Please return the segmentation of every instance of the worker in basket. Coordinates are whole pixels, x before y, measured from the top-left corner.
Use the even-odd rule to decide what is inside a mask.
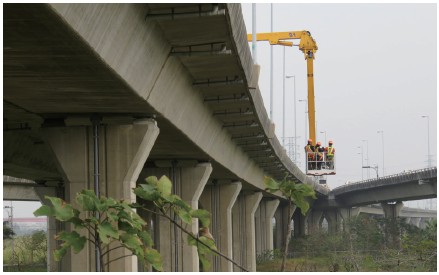
[[[334,159],[335,149],[333,146],[333,142],[334,141],[330,140],[327,147],[326,147],[324,151],[326,156],[326,165],[328,168],[329,169],[333,170],[334,168]]]
[[[322,168],[323,164],[323,158],[324,150],[321,146],[321,142],[317,142],[316,147],[315,145],[316,168],[318,170],[320,170]]]
[[[309,170],[313,170],[317,169],[315,167],[315,148],[312,144],[312,139],[308,139],[308,143],[305,147],[305,152],[307,157],[308,169]]]

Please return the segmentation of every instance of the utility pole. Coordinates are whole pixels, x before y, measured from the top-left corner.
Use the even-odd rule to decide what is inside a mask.
[[[427,115],[421,117],[423,118],[427,118],[427,140],[428,154],[427,158],[428,164],[428,168],[432,167],[431,166],[431,160],[430,149],[429,128],[429,116]]]
[[[385,149],[384,144],[384,132],[383,130],[379,130],[378,132],[377,130],[377,133],[381,133],[382,135],[382,160],[383,162],[382,167],[383,169],[382,168],[383,172],[382,175],[385,176],[384,163],[384,147]]]
[[[11,231],[14,232],[13,229],[14,229],[13,222],[13,211],[12,200],[11,202],[11,206],[7,206],[3,207],[6,209],[10,209],[10,214],[9,216],[11,225]],[[12,239],[11,243],[12,245],[12,249],[11,260],[12,264],[14,264],[15,251],[14,250],[14,238],[12,235]],[[9,214],[9,210],[8,213]]]

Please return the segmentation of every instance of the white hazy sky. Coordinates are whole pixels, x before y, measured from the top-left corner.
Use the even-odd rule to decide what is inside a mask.
[[[383,156],[382,136],[376,131],[384,130],[384,166],[386,175],[427,167],[428,144],[427,139],[428,127],[430,132],[430,152],[433,160],[431,165],[436,166],[437,133],[437,4],[349,4],[286,4],[273,4],[273,32],[300,30],[310,31],[318,46],[314,67],[317,140],[325,143],[325,135],[319,132],[326,131],[327,140],[333,139],[337,154],[337,175],[327,177],[328,186],[332,189],[348,181],[365,179],[376,176],[375,171],[370,169],[362,169],[361,146],[363,146],[364,165],[378,165],[380,177],[382,176]],[[276,125],[276,134],[282,140],[283,46],[271,46],[266,42],[257,42],[257,60],[261,67],[259,85],[267,111],[269,114],[270,86],[270,46],[274,52],[274,101],[273,119]],[[295,120],[300,156],[301,166],[303,169],[305,138],[305,102],[296,102],[298,118],[294,119],[293,78],[285,80],[286,104],[286,137],[293,137]],[[302,52],[296,47],[285,47],[285,74],[296,76],[296,99],[307,99],[306,63]],[[271,32],[270,3],[257,3],[257,32]],[[248,33],[252,33],[252,3],[243,3],[242,10]],[[429,115],[429,127],[426,119],[422,115]]]

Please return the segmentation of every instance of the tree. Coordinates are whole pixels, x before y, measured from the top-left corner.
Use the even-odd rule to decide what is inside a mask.
[[[9,226],[9,222],[5,221],[3,223],[3,240],[10,239],[12,239],[15,234],[11,227]]]
[[[210,267],[209,256],[213,253],[225,258],[245,271],[248,271],[229,258],[218,251],[208,229],[210,222],[210,213],[202,209],[193,209],[178,196],[172,193],[172,183],[165,175],[159,179],[155,177],[148,177],[143,184],[134,189],[134,193],[148,204],[129,203],[102,196],[98,199],[92,190],[83,190],[77,194],[76,201],[81,209],[76,209],[70,204],[57,197],[46,197],[53,206],[43,205],[33,213],[37,216],[53,216],[58,220],[72,224],[74,228],[69,232],[63,231],[56,237],[63,242],[60,248],[54,251],[55,260],[59,261],[66,253],[68,249],[72,249],[75,254],[82,250],[87,242],[93,243],[99,251],[101,266],[101,271],[105,271],[103,266],[123,257],[111,259],[104,264],[105,257],[113,250],[123,247],[131,251],[133,255],[137,256],[140,262],[146,266],[151,265],[154,270],[162,272],[162,256],[153,248],[154,244],[147,227],[147,223],[133,210],[142,209],[164,217],[188,235],[188,243],[197,247],[199,257],[202,269],[206,272]],[[190,232],[187,228],[195,218],[199,219],[201,226],[200,232]],[[173,213],[177,215],[184,225],[176,222],[172,217]],[[85,229],[89,234],[81,235],[79,229]],[[115,247],[110,245],[115,243],[119,245]]]
[[[72,224],[74,228],[70,232],[62,231],[56,238],[62,242],[60,248],[54,251],[54,259],[59,262],[66,253],[68,249],[72,249],[75,254],[83,249],[88,242],[93,243],[99,251],[101,266],[100,271],[105,271],[105,265],[117,260],[121,258],[113,258],[105,262],[105,257],[110,251],[121,248],[125,248],[131,251],[132,255],[122,256],[125,257],[134,255],[138,257],[139,261],[145,265],[151,265],[155,270],[162,271],[162,260],[159,253],[152,248],[153,244],[151,236],[145,229],[146,224],[127,202],[123,201],[117,201],[113,199],[102,196],[98,199],[92,190],[83,190],[76,195],[76,203],[79,205],[80,209],[75,208],[70,204],[59,198],[46,196],[47,199],[51,202],[52,206],[44,205],[34,212],[34,216],[53,216],[58,220]],[[84,229],[89,234],[81,235],[79,229]],[[116,246],[109,246],[115,244],[116,242]]]
[[[301,211],[302,215],[305,215],[309,208],[309,204],[306,198],[310,197],[316,200],[315,192],[310,185],[302,184],[297,184],[293,181],[285,179],[286,177],[280,182],[278,182],[273,179],[269,177],[264,177],[264,183],[266,187],[266,191],[273,193],[280,191],[284,197],[288,200],[288,231],[284,238],[285,244],[284,249],[284,253],[281,266],[281,271],[282,273],[285,269],[286,258],[288,253],[288,245],[290,240],[291,234],[291,215],[292,217],[291,209],[293,202]]]

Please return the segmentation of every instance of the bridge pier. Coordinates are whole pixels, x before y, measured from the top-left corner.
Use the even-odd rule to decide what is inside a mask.
[[[206,184],[212,171],[212,167],[210,163],[204,163],[196,164],[196,161],[156,161],[157,168],[149,167],[144,168],[141,174],[141,179],[151,176],[155,176],[160,177],[164,175],[168,176],[171,180],[173,184],[173,193],[178,195],[194,209],[198,209],[198,202]],[[195,246],[191,246],[187,244],[187,235],[175,226],[168,220],[168,219],[161,217],[155,217],[154,237],[154,241],[163,259],[163,267],[165,272],[199,272],[199,260],[197,251]],[[194,220],[188,231],[198,234],[198,221]]]
[[[256,268],[255,223],[255,213],[263,196],[261,192],[253,192],[255,193],[241,194],[238,197],[237,203],[233,207],[232,211],[233,227],[233,255],[235,260],[250,271],[255,272]],[[238,267],[234,266],[234,271],[242,271]]]
[[[100,127],[98,144],[100,148],[99,152],[100,170],[99,186],[101,195],[134,202],[135,197],[132,191],[142,168],[159,133],[159,130],[154,120],[140,120],[128,125],[108,125]],[[74,201],[76,193],[84,189],[93,189],[94,162],[93,145],[93,129],[89,126],[72,126],[60,128],[45,128],[41,129],[42,134],[53,154],[60,171],[64,176],[65,186],[65,198],[67,202],[71,202],[74,206],[78,206]],[[95,260],[94,245],[89,245],[77,254],[68,252],[61,265],[63,271],[95,271]],[[106,265],[101,263],[107,271],[137,271],[137,257],[126,257]],[[132,253],[124,249],[117,249],[109,253],[109,260]],[[80,232],[84,235],[88,233],[84,230]],[[69,224],[65,229],[72,230]]]
[[[325,211],[324,210],[324,215],[328,223],[328,233],[331,234],[335,234],[340,231],[342,223],[342,219],[338,209],[329,209]]]
[[[272,219],[277,208],[279,204],[279,200],[275,199],[276,200],[262,200],[255,214],[256,251],[256,256],[266,251],[273,250],[273,228]]]
[[[298,211],[294,211],[294,213],[292,216],[292,218],[294,222],[294,237],[297,238],[302,237],[306,235],[306,230],[307,226],[306,225],[307,221],[307,216],[302,215],[301,211],[300,210]]]
[[[400,247],[400,240],[398,230],[397,219],[403,206],[403,202],[397,202],[394,204],[386,203],[382,202],[381,205],[383,209],[384,215],[385,218],[389,220],[389,223],[387,224],[385,229],[386,241],[388,243],[388,247]]]
[[[290,209],[290,215],[288,218],[288,205],[284,204],[277,207],[277,210],[276,210],[274,215],[276,222],[275,230],[274,235],[274,248],[277,249],[283,250],[284,248],[284,239],[288,231],[288,226],[289,222],[293,217],[293,215],[297,207],[293,205]]]
[[[350,207],[348,208],[341,208],[339,209],[339,213],[343,221],[342,223],[343,227],[343,229],[345,232],[348,228],[348,224],[349,220],[358,216],[360,212],[360,208],[359,207],[355,208]]]
[[[409,225],[410,224],[411,224],[417,227],[420,227],[420,223],[421,219],[420,217],[410,217]]]
[[[307,215],[308,230],[308,234],[312,234],[316,233],[321,230],[321,223],[323,215],[323,211],[321,210],[314,209],[310,209]]]
[[[233,240],[234,242],[232,231],[232,209],[242,188],[242,184],[239,182],[233,182],[217,181],[212,184],[207,184],[200,198],[200,203],[204,209],[208,210],[212,215],[210,231],[215,239],[217,247],[222,253],[228,257],[233,259]],[[215,255],[211,261],[212,265],[212,271],[231,272],[233,271],[233,265],[230,261]]]

